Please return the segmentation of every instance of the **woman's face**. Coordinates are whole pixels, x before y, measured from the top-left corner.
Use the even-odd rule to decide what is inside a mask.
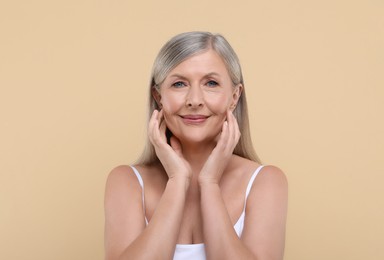
[[[234,109],[242,90],[242,85],[234,87],[225,65],[221,57],[212,49],[189,58],[181,63],[172,70],[161,85],[159,94],[154,94],[156,98],[162,107],[166,124],[173,134],[182,142],[200,143],[206,141],[212,141],[220,133],[223,124],[226,118],[227,109]]]

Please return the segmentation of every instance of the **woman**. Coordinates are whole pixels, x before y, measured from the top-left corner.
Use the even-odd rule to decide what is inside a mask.
[[[261,165],[251,145],[244,85],[238,58],[229,44],[222,36],[204,32],[190,32],[177,35],[164,45],[155,61],[150,84],[150,118],[148,126],[149,142],[139,162],[134,166],[120,166],[112,170],[106,183],[105,208],[106,219],[105,232],[106,259],[275,259],[283,259],[287,202],[287,183],[283,172],[275,167]]]

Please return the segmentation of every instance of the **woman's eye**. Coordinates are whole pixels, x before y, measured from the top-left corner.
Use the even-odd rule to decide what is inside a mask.
[[[207,85],[211,87],[217,86],[219,84],[215,81],[211,80],[207,82]]]
[[[186,86],[183,82],[179,81],[174,83],[173,82],[172,86],[178,88]]]

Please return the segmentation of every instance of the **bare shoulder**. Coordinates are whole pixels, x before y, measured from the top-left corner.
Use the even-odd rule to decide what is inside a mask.
[[[106,182],[105,191],[105,201],[106,209],[110,208],[112,205],[115,209],[117,204],[118,206],[124,205],[131,200],[135,201],[141,199],[141,188],[140,184],[131,167],[127,165],[121,165],[112,169],[108,175]]]
[[[260,164],[254,161],[241,157],[237,155],[233,155],[231,160],[228,166],[228,169],[231,171],[240,172],[246,174],[250,174],[256,170],[260,165]]]
[[[145,187],[145,194],[151,195],[152,191],[155,191],[164,187],[167,181],[166,174],[161,166],[157,165],[135,165],[131,166],[125,165],[121,165],[112,169],[107,178],[106,185],[105,193],[106,199],[115,199],[122,198],[126,199],[128,197],[141,199],[142,195],[142,188],[138,178],[134,172],[133,167],[137,170],[142,180]]]
[[[259,186],[261,185],[265,185],[269,187],[283,188],[286,189],[288,185],[287,177],[286,176],[284,172],[279,168],[275,166],[271,165],[265,165],[260,171],[256,179],[255,184],[255,185],[259,184]]]
[[[145,227],[144,216],[144,211],[142,201],[142,190],[140,184],[131,167],[126,165],[122,165],[116,167],[111,170],[107,178],[105,192],[105,199],[104,203],[105,209],[105,245],[106,255],[113,259],[123,251],[125,247],[131,243],[142,231]]]
[[[119,165],[111,170],[108,176],[108,180],[111,179],[128,177],[129,174],[133,171],[131,167],[127,165]]]
[[[141,176],[144,182],[146,187],[150,188],[150,190],[154,188],[156,189],[159,186],[163,186],[168,179],[165,171],[161,164],[154,164],[150,165],[135,165],[133,166],[137,169]],[[148,191],[148,189],[145,190]]]
[[[276,207],[286,208],[288,197],[288,181],[286,176],[283,171],[279,168],[275,166],[271,165],[265,165],[260,171],[255,179],[250,193],[249,200],[249,207],[253,207],[255,205],[259,205],[256,207],[266,204],[266,206],[271,207],[275,206]]]
[[[255,180],[254,184],[263,185],[275,185],[284,187],[288,184],[286,176],[283,171],[279,168],[275,166],[271,165],[265,165],[260,171],[256,179]],[[245,174],[250,174],[256,171],[262,165],[254,161],[238,156],[234,155],[228,168],[229,172],[237,172],[235,173],[241,172]]]
[[[278,167],[270,165],[265,165],[260,171],[255,179],[247,201],[245,224],[242,236],[242,240],[251,249],[253,253],[261,259],[283,259],[285,240],[285,230],[287,214],[288,200],[288,184],[287,179],[283,171]],[[261,237],[259,234],[263,234]]]
[[[135,165],[131,166],[127,165],[121,165],[112,169],[108,176],[108,177],[107,181],[112,180],[110,181],[118,180],[116,181],[127,180],[135,180],[137,179],[136,175],[135,175],[132,167],[136,168],[140,175],[140,176],[145,177],[152,174],[155,172],[157,173],[162,171],[161,170],[157,165]]]
[[[126,165],[121,165],[112,169],[108,175],[106,184],[108,189],[108,186],[128,186],[133,184],[133,186],[138,186],[134,184],[139,184],[136,177],[133,172],[133,170],[130,166]]]

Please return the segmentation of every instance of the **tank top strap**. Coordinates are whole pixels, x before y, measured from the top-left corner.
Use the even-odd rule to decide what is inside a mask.
[[[245,205],[246,203],[247,199],[253,184],[256,177],[259,173],[260,171],[264,166],[265,165],[260,165],[255,171],[252,175],[249,181],[247,186],[245,199]],[[245,207],[245,206],[244,204],[244,209]]]
[[[130,166],[134,172],[139,182],[141,187],[142,187],[142,191],[144,188],[144,183],[142,178],[139,172],[134,166]]]
[[[146,224],[148,224],[147,217],[146,219],[145,212],[145,207],[144,190],[144,183],[142,178],[139,172],[134,166],[130,166],[135,174],[137,178],[142,189],[142,202],[143,208],[145,219]]]
[[[244,226],[245,214],[246,206],[248,197],[255,179],[258,174],[263,167],[262,165],[255,170],[251,176],[246,189],[245,198],[243,209],[243,210],[238,220],[234,226],[234,228],[238,236],[241,237]]]

